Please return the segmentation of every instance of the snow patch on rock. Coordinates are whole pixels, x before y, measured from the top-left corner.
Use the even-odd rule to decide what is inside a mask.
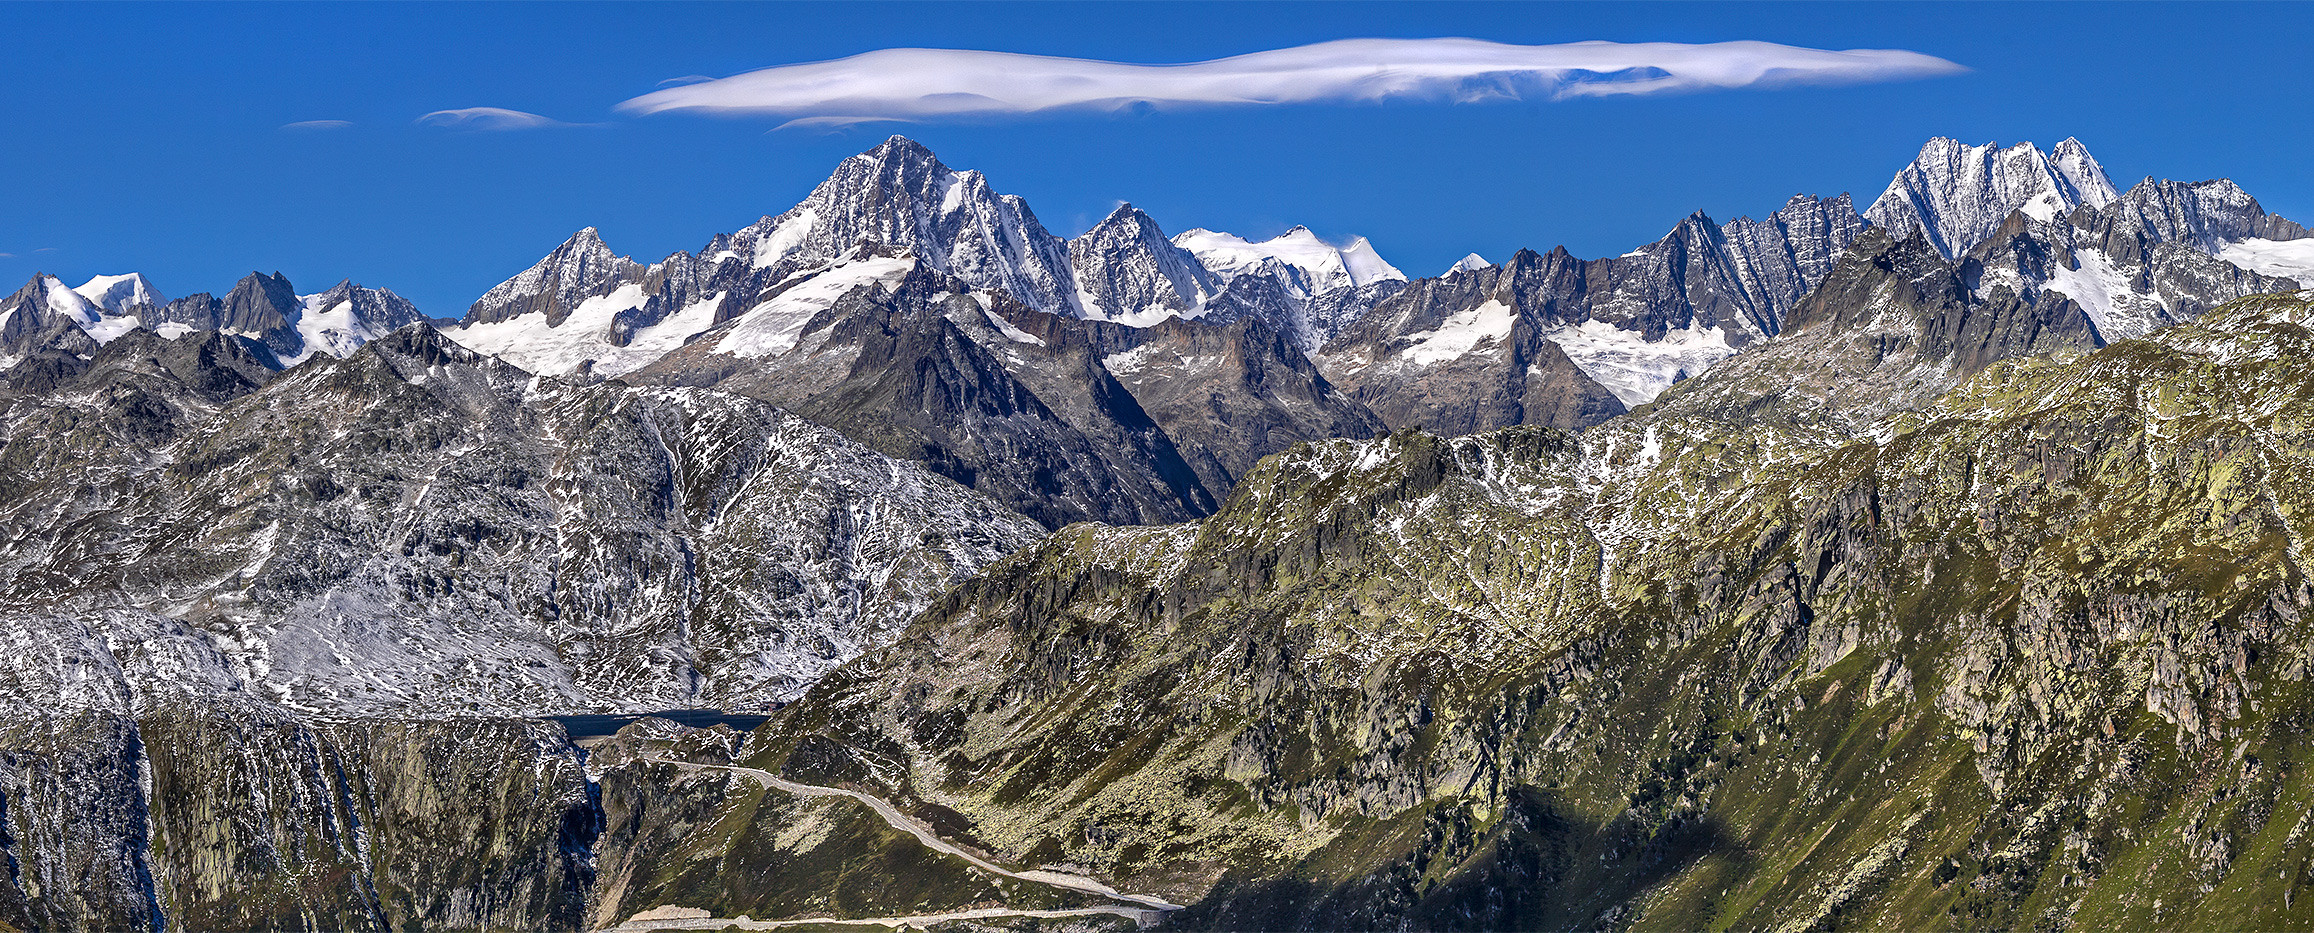
[[[1429,366],[1465,356],[1490,341],[1499,344],[1508,337],[1517,319],[1516,310],[1498,300],[1490,300],[1480,305],[1451,314],[1436,329],[1412,335],[1410,344],[1400,351],[1402,359],[1415,366]]]
[[[1626,406],[1635,407],[1653,400],[1677,381],[1696,374],[1735,354],[1722,327],[1692,327],[1667,331],[1661,340],[1651,341],[1639,332],[1626,330],[1604,321],[1593,320],[1552,329],[1543,335],[1557,345],[1581,371],[1615,395]]]

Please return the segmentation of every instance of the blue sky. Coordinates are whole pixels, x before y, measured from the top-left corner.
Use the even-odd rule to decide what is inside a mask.
[[[12,129],[0,161],[0,276],[10,289],[41,269],[76,284],[94,274],[142,270],[168,295],[224,290],[249,270],[283,271],[305,292],[348,278],[401,291],[431,314],[456,317],[483,290],[527,266],[577,228],[596,225],[613,248],[649,262],[793,205],[839,160],[898,131],[926,142],[953,167],[982,169],[1000,191],[1022,195],[1054,233],[1073,235],[1129,199],[1174,233],[1197,225],[1260,237],[1303,223],[1330,240],[1363,234],[1408,274],[1435,274],[1468,250],[1499,260],[1521,246],[1609,256],[1653,239],[1698,208],[1722,220],[1770,211],[1795,192],[1873,196],[1931,135],[1977,142],[2081,138],[2123,187],[2144,176],[2235,179],[2273,211],[2314,224],[2307,92],[2314,5],[1687,4],[849,4],[6,5],[0,23],[15,50],[0,67],[0,116]],[[1185,62],[1360,37],[1470,37],[1507,43],[1764,41],[1818,49],[1907,49],[1959,63],[1968,73],[1905,82],[1486,103],[1318,103],[1104,113],[1075,111],[776,130],[782,118],[623,113],[616,106],[683,75],[721,76],[896,47],[975,49],[1151,63]],[[418,125],[422,113],[497,106],[590,125],[494,132]],[[352,125],[321,131],[282,126],[323,119]]]

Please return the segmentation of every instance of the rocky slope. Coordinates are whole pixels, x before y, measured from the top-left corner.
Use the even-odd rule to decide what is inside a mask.
[[[119,340],[86,372],[15,408],[0,447],[0,505],[11,529],[0,612],[117,619],[215,641],[232,688],[326,715],[649,709],[775,701],[893,630],[944,585],[1036,537],[1035,525],[967,490],[755,401],[706,390],[557,385],[455,346],[421,323],[368,345],[345,360],[309,363],[253,388],[252,354],[230,338],[141,339],[151,359]]]
[[[628,381],[715,387],[778,404],[889,454],[923,464],[1054,527],[1086,518],[1124,524],[1176,521],[1208,513],[1238,474],[1260,457],[1307,438],[1372,435],[1380,426],[1361,406],[1340,396],[1295,347],[1255,318],[1227,325],[1176,321],[1140,328],[1037,312],[1000,293],[976,291],[909,256],[861,252],[630,375]]]
[[[1164,894],[1184,929],[2281,927],[2313,873],[2305,611],[2314,598],[2300,563],[2314,293],[2288,294],[2302,232],[2226,181],[2110,186],[2085,150],[1931,148],[1898,182],[1919,222],[1868,230],[1843,195],[1721,225],[1699,214],[1631,255],[1591,261],[1529,251],[1408,283],[1365,245],[1166,234],[1129,206],[1071,243],[1044,234],[1024,205],[898,138],[849,161],[798,210],[649,266],[613,254],[590,229],[480,302],[451,339],[390,293],[347,284],[302,297],[278,274],[167,303],[140,277],[36,278],[0,308],[0,929],[597,929],[667,904],[718,917],[900,917],[1097,906],[1101,900],[971,869],[854,804],[662,762],[732,762],[891,799],[974,858]],[[646,719],[607,741],[575,741],[541,714],[782,705],[751,738]],[[1131,923],[1106,914],[1002,920],[1071,930]]]
[[[2065,362],[2003,360],[1943,399],[1840,444],[1788,443],[1773,422],[1714,432],[1700,419],[1647,411],[1578,437],[1531,427],[1450,441],[1415,433],[1302,447],[1264,463],[1212,519],[1164,529],[1072,528],[946,596],[892,648],[839,670],[759,734],[753,762],[803,780],[851,780],[944,814],[1005,858],[1072,864],[1197,905],[1175,920],[1184,928],[1420,928],[2269,927],[2285,923],[2314,853],[2306,822],[2307,609],[2314,599],[2297,557],[2306,449],[2314,296],[2268,296]]]
[[[2138,336],[2238,297],[2300,287],[2297,277],[2314,267],[2294,245],[2307,235],[2297,224],[2269,214],[2231,181],[2178,182],[2150,179],[2120,194],[2080,142],[2068,138],[2049,154],[2032,145],[1970,147],[1942,138],[1931,140],[1860,219],[1846,198],[1797,197],[1763,220],[1740,219],[1723,227],[1697,213],[1659,241],[1619,257],[1581,262],[1563,252],[1520,254],[1499,266],[1456,269],[1377,303],[1326,343],[1317,356],[1328,375],[1394,427],[1423,426],[1453,434],[1523,423],[1581,429],[1654,399],[1674,384],[1795,329],[1788,317],[1805,299],[1825,304],[1821,284],[1869,223],[1897,240],[1917,239],[1963,277],[1973,304],[2020,300],[2041,317],[2064,318],[2066,302],[2088,316],[2097,344]],[[1815,318],[1865,323],[1891,310],[1872,289],[1843,289],[1848,305]],[[1907,399],[1931,398],[1974,370],[1965,366],[1923,383]],[[1803,350],[1779,347],[1766,356],[1797,361]]]

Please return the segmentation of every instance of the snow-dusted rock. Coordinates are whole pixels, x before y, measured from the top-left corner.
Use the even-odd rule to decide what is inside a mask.
[[[2120,197],[2102,167],[2076,139],[2068,138],[2046,153],[2030,142],[2002,148],[1993,143],[1971,146],[1941,136],[1926,143],[1913,162],[1901,170],[1863,215],[1873,224],[1900,236],[1923,235],[1946,258],[1956,258],[1992,234],[2011,213],[2021,212],[2037,222],[2052,223],[2082,206],[2103,207]]]

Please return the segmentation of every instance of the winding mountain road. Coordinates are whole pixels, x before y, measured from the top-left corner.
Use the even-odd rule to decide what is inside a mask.
[[[1125,902],[1114,906],[1053,910],[1024,910],[985,908],[939,914],[857,919],[818,918],[787,920],[720,919],[702,915],[706,912],[667,907],[642,912],[611,929],[614,933],[734,926],[744,929],[773,929],[804,924],[887,925],[920,925],[944,921],[1006,917],[1062,918],[1105,914],[1130,918],[1143,927],[1182,907],[1155,896],[1124,893],[1091,878],[1043,869],[1016,871],[995,864],[939,837],[930,827],[879,797],[847,789],[792,782],[763,770],[738,766],[700,764],[650,756],[644,760],[693,771],[720,770],[740,774],[766,787],[801,796],[820,797],[847,797],[865,804],[892,828],[908,833],[933,850],[961,859],[979,870],[995,875]]]

